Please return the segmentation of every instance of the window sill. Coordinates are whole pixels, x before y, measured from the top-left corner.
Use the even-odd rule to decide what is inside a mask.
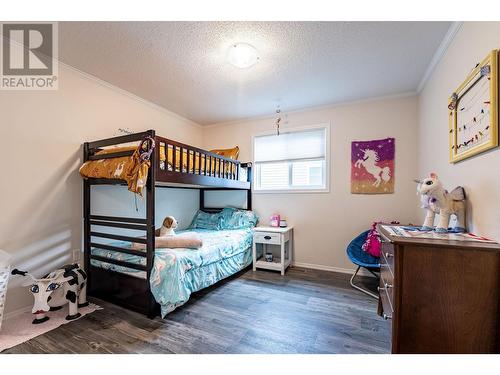
[[[297,189],[275,190],[252,190],[253,195],[254,194],[322,194],[329,193],[331,189],[327,188],[323,188],[325,189]]]

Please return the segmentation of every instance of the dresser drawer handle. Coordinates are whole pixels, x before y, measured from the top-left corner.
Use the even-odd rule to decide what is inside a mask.
[[[386,252],[385,254],[386,258],[389,258],[395,256],[393,254]]]
[[[390,266],[386,263],[379,263],[379,266],[382,270],[382,268],[386,268],[390,269]]]
[[[265,241],[266,240],[269,240],[273,238],[270,236],[264,236]]]
[[[382,316],[383,319],[386,320],[392,319],[392,316],[388,315],[385,313],[383,313]]]

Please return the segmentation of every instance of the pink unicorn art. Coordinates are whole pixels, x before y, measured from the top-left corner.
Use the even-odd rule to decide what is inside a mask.
[[[368,141],[353,141],[351,147],[351,193],[358,194],[385,194],[394,192],[394,169],[395,141],[394,137],[385,139]]]
[[[376,187],[379,187],[382,181],[387,182],[390,180],[391,174],[389,166],[381,167],[376,164],[380,161],[378,154],[375,150],[368,149],[366,150],[361,150],[365,153],[362,159],[358,159],[355,163],[355,167],[360,168],[362,165],[366,170],[369,173],[375,178],[375,181],[371,184]]]

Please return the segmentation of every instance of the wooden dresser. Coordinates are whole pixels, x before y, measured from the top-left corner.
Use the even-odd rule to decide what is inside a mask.
[[[392,333],[392,353],[500,353],[500,245],[471,242],[405,238],[392,236],[379,226],[382,241],[381,272],[379,291],[379,314],[388,320]]]

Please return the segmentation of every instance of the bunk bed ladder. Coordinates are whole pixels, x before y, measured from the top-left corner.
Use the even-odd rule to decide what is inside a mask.
[[[90,251],[91,253],[90,244],[90,234],[91,230],[90,221],[91,208],[90,203],[90,183],[88,179],[83,179],[83,208],[84,220],[83,224],[84,228],[84,237],[83,241],[84,251],[84,267],[87,274],[87,290],[91,290],[91,285],[92,281],[90,269]],[[83,158],[85,162],[89,160],[89,143],[85,141],[83,148],[84,154]]]
[[[155,196],[156,174],[156,158],[159,153],[155,149],[150,158],[151,167],[149,169],[148,179],[146,189],[146,227],[147,225],[146,236],[147,240],[146,247],[147,258],[146,259],[147,273],[148,289],[149,293],[148,300],[147,314],[149,318],[153,318],[157,313],[157,304],[152,294],[149,281],[150,281],[151,274],[154,262],[155,246]],[[155,131],[151,129],[151,138],[155,140]]]
[[[134,309],[144,313],[150,318],[154,318],[159,312],[159,306],[152,295],[149,282],[154,262],[155,242],[155,206],[156,162],[157,152],[153,152],[150,157],[151,166],[149,170],[146,188],[146,218],[137,218],[91,215],[91,186],[108,182],[98,179],[83,179],[83,214],[84,218],[83,227],[84,266],[87,271],[87,289],[90,295],[122,305],[127,305],[128,303],[124,296],[114,295],[116,285],[125,288],[138,284],[139,279],[97,267],[92,266],[91,259],[102,262],[146,272],[147,278],[140,283],[144,291],[142,302],[138,304],[134,301]],[[103,159],[109,155],[95,155],[96,151],[101,147],[132,141],[138,141],[147,136],[155,140],[155,133],[153,129],[145,132],[93,142],[86,142],[83,146],[83,161]],[[108,250],[129,254],[146,258],[146,265],[136,264],[92,254],[92,248]],[[139,230],[145,231],[147,236],[143,239],[134,237],[103,232],[91,229],[93,225],[97,226]],[[145,244],[146,252],[112,245],[93,242],[92,237],[111,239]],[[111,281],[108,290],[105,282],[108,274]]]

